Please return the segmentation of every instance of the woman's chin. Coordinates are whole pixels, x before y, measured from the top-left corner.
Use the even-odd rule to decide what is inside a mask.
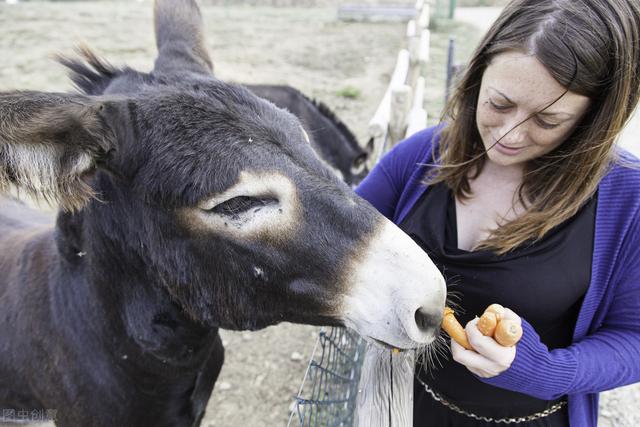
[[[517,155],[506,155],[502,153],[498,152],[494,149],[489,149],[487,153],[488,160],[496,165],[501,166],[507,167],[511,166],[524,165],[528,159],[524,153],[520,153]]]

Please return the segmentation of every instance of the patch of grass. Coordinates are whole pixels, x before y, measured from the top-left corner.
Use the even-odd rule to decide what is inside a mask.
[[[337,91],[336,93],[338,96],[350,99],[356,99],[360,97],[361,93],[360,89],[357,88],[352,86],[345,86]]]

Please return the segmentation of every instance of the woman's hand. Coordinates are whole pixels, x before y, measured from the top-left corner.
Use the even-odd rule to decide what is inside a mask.
[[[516,346],[509,347],[505,347],[501,345],[492,338],[484,335],[478,330],[477,326],[478,318],[468,322],[465,328],[468,340],[474,350],[468,350],[453,340],[451,342],[451,347],[453,359],[467,367],[467,369],[476,375],[483,378],[490,378],[498,375],[508,369],[515,358],[516,352]],[[521,324],[521,319],[512,311],[506,308],[504,314],[504,319],[511,319]]]

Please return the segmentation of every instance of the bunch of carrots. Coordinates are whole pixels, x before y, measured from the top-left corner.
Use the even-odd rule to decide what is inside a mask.
[[[513,320],[504,318],[505,308],[498,304],[491,304],[485,311],[478,321],[477,326],[480,331],[483,335],[493,337],[500,345],[508,347],[513,346],[519,341],[522,336],[522,329],[520,324]],[[445,306],[442,328],[450,337],[465,348],[470,350],[474,349],[469,343],[464,329],[455,317],[452,309]]]

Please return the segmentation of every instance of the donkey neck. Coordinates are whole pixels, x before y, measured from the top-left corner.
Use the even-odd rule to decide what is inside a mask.
[[[68,323],[87,325],[101,335],[113,338],[110,348],[116,357],[126,361],[139,364],[145,369],[160,370],[165,374],[169,370],[196,369],[210,349],[218,329],[202,326],[186,316],[160,285],[157,279],[137,254],[113,241],[86,217],[86,211],[75,214],[59,214],[57,225],[57,242],[65,270],[65,276],[74,284],[73,289],[62,285],[63,290],[57,296],[64,307],[74,306],[76,315],[83,318]]]

